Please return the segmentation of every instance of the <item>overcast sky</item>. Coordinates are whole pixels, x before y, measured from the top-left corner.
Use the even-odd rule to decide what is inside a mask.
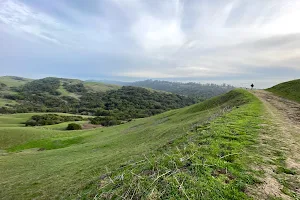
[[[148,78],[181,81],[188,81],[226,83],[233,84],[237,86],[247,86],[253,82],[260,88],[269,86],[285,80],[300,78],[300,0],[294,0],[87,0],[0,0],[0,75],[14,75],[35,78],[54,76],[87,79],[140,80]]]

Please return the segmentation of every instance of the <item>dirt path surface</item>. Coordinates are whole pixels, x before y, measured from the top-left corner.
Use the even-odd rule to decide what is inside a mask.
[[[259,166],[259,170],[263,170],[265,177],[263,180],[263,184],[257,188],[258,193],[265,199],[279,198],[284,199],[300,199],[300,104],[277,96],[269,92],[262,90],[256,90],[252,93],[257,96],[264,104],[266,111],[264,118],[271,123],[262,125],[264,130],[261,135],[260,142],[261,153],[265,163],[263,166]]]

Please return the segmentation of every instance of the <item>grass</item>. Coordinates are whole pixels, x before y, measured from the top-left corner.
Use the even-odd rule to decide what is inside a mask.
[[[17,87],[25,84],[26,83],[31,81],[33,79],[21,78],[21,80],[19,76],[19,78],[17,77],[18,78],[11,76],[4,76],[0,77],[0,83],[4,83],[5,84],[9,87]]]
[[[296,174],[296,171],[295,171],[291,169],[289,169],[285,167],[280,166],[280,167],[277,168],[276,172],[278,173],[282,173],[294,175]]]
[[[120,89],[121,87],[117,85],[108,84],[93,82],[83,82],[79,80],[75,79],[69,79],[61,78],[60,80],[61,84],[59,88],[57,89],[61,94],[61,96],[69,96],[73,97],[77,99],[81,96],[80,95],[73,93],[69,92],[63,87],[63,83],[75,84],[79,83],[83,83],[87,90],[94,92],[104,92],[109,90],[113,90]],[[17,87],[21,86],[33,80],[33,79],[24,78],[20,77],[8,76],[3,76],[1,77],[0,78],[0,83],[3,83],[8,86],[5,90],[6,91],[0,91],[0,93],[5,94],[14,94],[17,92],[11,91],[9,87]],[[17,102],[11,100],[5,99],[1,99],[0,97],[0,107],[5,106],[5,104],[14,104]]]
[[[113,90],[120,89],[121,87],[117,85],[107,84],[96,82],[84,82],[84,86],[89,90],[91,90],[95,92],[104,92],[109,90]]]
[[[9,87],[17,87],[25,84],[26,83],[31,81],[31,79],[17,77],[9,76],[1,76],[0,79],[0,83],[4,83],[8,87],[1,91],[0,92],[0,96],[4,95],[5,94],[14,94],[17,92],[11,91],[10,91]],[[0,107],[6,106],[6,104],[14,105],[18,102],[12,100],[0,98]]]
[[[23,127],[25,126],[24,123],[25,122],[30,119],[33,115],[37,115],[50,114],[48,113],[20,113],[16,114],[0,114],[0,127]],[[66,125],[67,126],[65,123],[60,123],[62,124],[58,124],[50,126],[42,126],[45,128],[60,130],[61,130],[62,126]],[[74,116],[74,114],[62,113],[51,113],[54,114],[63,115],[67,115]],[[79,115],[81,116],[85,118],[87,118],[91,116],[87,116]]]
[[[112,199],[116,198],[129,199],[235,199],[250,199],[245,193],[246,185],[260,182],[250,173],[249,162],[250,158],[254,152],[250,150],[250,146],[256,144],[256,140],[258,133],[259,125],[262,121],[260,117],[262,112],[262,105],[258,100],[250,96],[243,96],[246,93],[240,93],[243,97],[234,99],[237,100],[245,99],[249,103],[234,109],[230,112],[204,124],[199,123],[194,126],[180,138],[172,141],[167,145],[151,155],[143,157],[141,160],[137,160],[124,163],[120,168],[107,172],[100,177],[100,181],[92,184],[91,188],[88,187],[81,195],[85,200],[95,197],[101,199]],[[213,100],[218,102],[224,99],[228,99],[238,91],[229,94]],[[203,104],[199,104],[195,108],[201,108]]]
[[[68,91],[63,87],[62,82],[60,86],[60,87],[56,90],[62,94],[59,96],[69,96],[74,98],[79,99],[80,95],[73,93],[72,93]]]
[[[59,88],[56,90],[60,92],[62,96],[68,96],[73,93],[68,92],[63,86],[62,83]]]
[[[109,90],[113,90],[120,89],[120,86],[108,84],[93,82],[82,82],[88,91],[97,92],[104,92]],[[58,90],[61,94],[61,96],[69,96],[73,97],[77,99],[79,99],[80,95],[73,93],[69,92],[63,87],[63,83],[66,82],[70,83],[71,84],[81,83],[81,81],[74,79],[76,80],[69,79],[65,79],[61,81],[61,84]]]
[[[37,128],[45,129],[58,130],[66,130],[66,129],[68,125],[68,124],[73,123],[79,124],[81,125],[87,123],[87,121],[71,121],[69,122],[65,122],[53,125],[49,125],[38,127]]]
[[[213,100],[204,102],[205,106],[198,104],[184,108],[170,111],[149,118],[139,119],[118,126],[88,130],[72,131],[65,131],[27,127],[12,127],[13,123],[18,123],[23,116],[16,115],[17,120],[0,118],[0,123],[11,122],[11,127],[0,127],[0,147],[3,156],[0,156],[0,188],[0,198],[5,199],[56,199],[92,198],[96,195],[101,198],[119,195],[131,195],[135,197],[145,197],[187,198],[191,199],[199,197],[223,197],[248,198],[243,191],[247,184],[251,184],[256,181],[248,172],[247,163],[250,152],[246,149],[256,142],[258,124],[262,122],[259,117],[261,110],[261,104],[253,95],[243,90],[236,90]],[[110,182],[110,177],[115,182]]]
[[[40,150],[46,150],[57,149],[67,147],[74,144],[78,144],[82,142],[84,138],[79,136],[77,137],[71,136],[73,137],[69,137],[63,138],[64,137],[56,138],[49,138],[31,141],[27,143],[9,148],[6,150],[9,152],[15,152],[27,149],[37,148]]]
[[[0,127],[19,127],[26,126],[23,123],[30,119],[32,115],[39,114],[37,113],[22,113],[20,114],[8,114],[10,115],[2,114],[0,116]]]
[[[18,103],[16,101],[7,99],[1,99],[0,97],[0,107],[5,106],[7,104],[8,104],[12,105]]]
[[[272,87],[268,89],[267,90],[277,95],[300,103],[300,79],[295,80],[289,81],[287,82],[281,83]]]

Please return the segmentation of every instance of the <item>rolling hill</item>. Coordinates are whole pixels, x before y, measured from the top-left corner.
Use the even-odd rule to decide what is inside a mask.
[[[281,83],[272,87],[268,89],[267,90],[277,95],[294,101],[299,102],[300,102],[300,79],[295,80],[290,81],[282,83]]]
[[[32,79],[25,78],[21,77],[13,76],[4,76],[0,77],[0,84],[3,84],[8,87],[17,87],[25,84],[32,81]]]
[[[55,79],[57,79],[60,81],[60,88],[57,90],[62,90],[62,94],[63,93],[69,94],[70,92],[65,91],[63,85],[63,84],[67,84],[74,85],[81,83],[86,87],[88,91],[100,92],[104,92],[110,90],[122,88],[120,86],[111,84],[108,84],[97,82],[82,81],[78,79],[57,78]],[[36,80],[34,79],[30,79],[21,77],[13,76],[3,76],[1,77],[0,78],[0,84],[6,84],[4,85],[8,87],[7,89],[9,89],[9,87],[17,87],[25,85],[25,84]],[[0,88],[1,90],[1,85]]]
[[[239,199],[237,198],[248,198],[243,191],[246,185],[255,183],[254,175],[250,174],[248,163],[250,158],[238,152],[244,151],[254,142],[258,132],[258,125],[262,119],[257,117],[261,114],[261,103],[251,94],[243,90],[234,90],[227,94],[207,101],[184,108],[172,110],[152,117],[134,120],[122,125],[91,130],[73,131],[61,131],[49,128],[45,129],[38,127],[16,127],[26,118],[19,114],[19,120],[11,121],[16,116],[6,115],[11,124],[0,128],[0,147],[1,151],[0,164],[0,186],[5,189],[0,191],[0,198],[15,199],[21,196],[25,199],[75,199],[92,199],[96,196],[101,199],[108,199],[120,197],[129,198],[129,194],[133,199],[146,198],[186,198],[186,195],[192,198],[202,197]],[[176,190],[181,184],[184,190]],[[5,119],[0,119],[0,124]],[[226,169],[226,173],[221,170]]]
[[[164,81],[156,80],[149,80],[130,82],[112,81],[104,80],[100,81],[92,80],[90,81],[95,82],[112,83],[117,85],[126,86],[131,86],[149,88],[156,90],[168,92],[181,95],[193,97],[197,98],[201,100],[205,100],[215,96],[223,94],[235,88],[233,86],[224,84],[220,85],[214,84],[212,83],[204,84],[192,82],[185,83],[179,82]]]
[[[40,115],[45,113],[0,114],[0,188],[0,199],[82,199],[250,199],[299,198],[299,177],[300,171],[297,164],[300,157],[299,147],[295,141],[299,140],[299,103],[283,100],[270,92],[262,90],[252,90],[234,89],[227,93],[196,104],[184,107],[191,103],[187,97],[128,86],[104,92],[86,92],[86,87],[76,81],[71,84],[52,78],[47,78],[37,82],[31,81],[18,86],[10,95],[29,95],[61,98],[62,94],[57,92],[60,87],[71,93],[77,94],[83,104],[77,104],[78,108],[91,105],[110,109],[101,109],[96,112],[100,119],[107,117],[129,117],[130,112],[135,113],[146,112],[148,117],[127,120],[122,124],[108,127],[97,126],[82,130],[65,130],[70,122],[41,126],[27,126],[23,124],[34,115]],[[287,96],[297,96],[297,80],[273,87],[280,91],[290,91]],[[75,123],[85,125],[90,116],[83,116]],[[66,113],[55,113],[59,115],[71,115]],[[59,117],[63,119],[76,119],[68,117]],[[42,89],[38,86],[42,82]],[[158,108],[158,112],[152,111]]]
[[[6,105],[14,105],[19,103],[13,99],[4,98],[4,96],[9,95],[13,95],[17,93],[16,90],[18,88],[23,87],[26,85],[30,87],[35,84],[37,86],[42,86],[43,84],[39,79],[35,80],[21,77],[13,76],[4,76],[0,77],[0,107],[4,106],[7,107]],[[105,91],[120,89],[121,87],[117,85],[108,84],[91,82],[87,82],[76,79],[57,78],[53,78],[58,80],[59,82],[59,87],[55,89],[55,92],[60,95],[58,96],[65,97],[63,96],[72,97],[78,99],[80,95],[79,95],[74,91],[71,89],[68,91],[64,85],[69,85],[69,88],[75,86],[79,84],[80,85],[82,84],[86,89],[86,91],[91,92],[107,92]],[[40,87],[42,89],[40,90],[47,89],[47,88]]]
[[[195,103],[195,99],[174,94],[156,91],[143,88],[128,86],[121,87],[99,83],[84,82],[76,79],[66,79],[60,78],[49,77],[41,79],[33,80],[16,87],[10,87],[4,84],[0,92],[2,105],[0,108],[0,113],[6,114],[13,113],[42,112],[59,112],[76,114],[109,116],[115,120],[129,120],[133,118],[139,118],[154,115],[172,109],[180,108]]]

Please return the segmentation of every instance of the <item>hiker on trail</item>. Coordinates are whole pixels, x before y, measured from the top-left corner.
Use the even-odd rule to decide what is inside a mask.
[[[252,90],[254,86],[254,85],[252,82],[251,87]]]

